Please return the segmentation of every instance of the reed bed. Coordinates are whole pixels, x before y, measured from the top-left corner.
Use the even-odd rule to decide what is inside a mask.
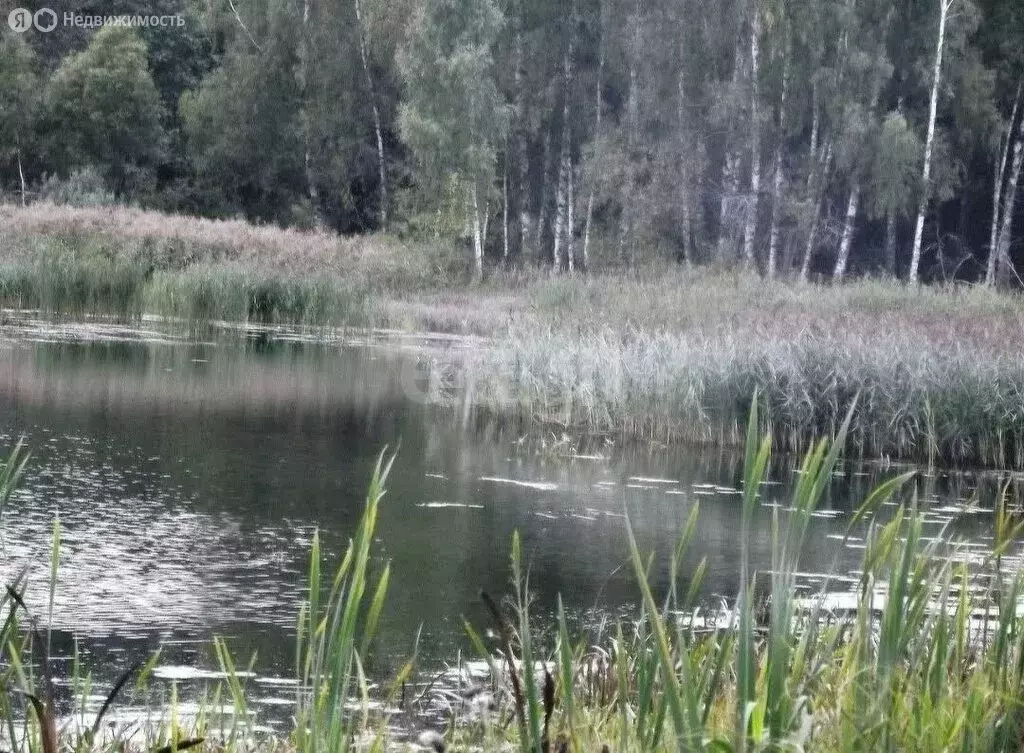
[[[561,612],[556,625],[543,630],[529,619],[529,578],[516,541],[512,549],[513,592],[504,614],[494,610],[512,724],[455,723],[449,735],[458,749],[496,750],[507,744],[522,751],[1017,751],[1024,747],[1024,623],[1018,612],[1024,578],[1019,568],[1001,567],[1023,525],[999,505],[991,550],[983,562],[968,566],[960,550],[922,536],[922,514],[902,490],[913,474],[893,477],[870,493],[850,521],[846,536],[863,535],[866,547],[853,597],[856,609],[845,614],[829,612],[825,589],[811,595],[798,588],[800,558],[809,522],[834,471],[852,414],[839,425],[834,442],[819,441],[806,453],[790,507],[773,511],[771,567],[757,572],[749,557],[752,524],[771,451],[771,436],[759,437],[756,398],[747,431],[736,598],[718,625],[710,628],[699,596],[703,562],[692,573],[679,570],[692,543],[699,508],[695,505],[668,560],[669,588],[657,594],[649,583],[654,557],[641,551],[627,523],[627,546],[642,605],[638,620],[611,625],[599,635],[572,636]],[[894,515],[881,517],[878,512],[895,497],[901,501]],[[474,642],[486,651],[475,631]]]
[[[0,718],[15,753],[208,750],[243,751],[447,750],[663,752],[674,751],[1017,751],[1024,748],[1024,574],[1016,545],[1024,523],[996,499],[991,550],[981,558],[968,558],[956,543],[922,536],[923,514],[904,488],[914,473],[894,476],[869,493],[849,520],[846,535],[863,538],[865,549],[849,611],[829,611],[828,584],[811,594],[799,586],[800,557],[812,517],[839,462],[854,413],[849,410],[830,441],[818,440],[805,454],[790,506],[773,508],[771,566],[759,568],[751,559],[753,524],[772,451],[771,435],[759,435],[761,401],[755,394],[746,427],[741,529],[735,598],[725,609],[710,606],[702,596],[703,563],[684,571],[700,511],[696,503],[667,558],[668,586],[657,591],[652,584],[656,553],[642,552],[627,521],[624,527],[624,553],[636,579],[639,606],[634,620],[618,620],[594,632],[571,632],[562,607],[553,625],[538,624],[531,609],[531,572],[516,535],[511,543],[511,591],[505,600],[482,595],[493,632],[465,623],[470,642],[490,667],[495,703],[477,717],[453,715],[446,729],[417,736],[415,715],[406,734],[396,738],[388,722],[409,710],[400,703],[401,689],[414,673],[416,655],[377,694],[384,711],[369,713],[370,686],[364,674],[390,585],[390,568],[376,556],[376,522],[392,460],[378,460],[361,522],[332,576],[325,576],[318,540],[312,545],[307,596],[300,611],[296,652],[297,702],[293,728],[282,736],[260,736],[252,730],[243,674],[225,642],[214,643],[224,677],[198,715],[184,723],[171,707],[143,737],[100,736],[101,721],[133,677],[145,678],[156,661],[130,669],[112,689],[91,723],[63,726],[47,693],[47,660],[39,678],[28,659],[47,643],[23,607],[21,577],[0,598],[5,611]],[[2,498],[25,466],[19,449],[0,475]],[[218,707],[223,697],[234,710],[229,724],[217,724],[205,709]],[[85,699],[89,685],[75,661],[75,686]],[[50,565],[51,590],[58,576],[56,553]]]
[[[714,337],[635,334],[627,338],[609,329],[580,339],[554,331],[514,335],[482,355],[467,373],[477,406],[516,418],[526,426],[539,423],[569,432],[671,443],[678,441],[739,446],[744,442],[743,424],[753,391],[758,389],[766,406],[761,420],[780,450],[802,452],[820,435],[836,431],[855,395],[861,395],[848,436],[848,451],[855,455],[1016,468],[1024,467],[1024,357],[1019,353],[979,353],[978,349],[912,341],[900,332],[868,337],[853,333],[825,338],[803,335],[784,341],[760,341],[725,335]]]
[[[741,445],[750,394],[757,388],[765,401],[764,424],[780,450],[802,452],[822,433],[834,432],[854,394],[863,395],[849,434],[850,452],[867,456],[1024,469],[1024,308],[1020,294],[954,283],[910,288],[893,281],[865,279],[836,286],[763,280],[742,271],[653,264],[633,270],[595,269],[587,276],[553,276],[544,270],[492,271],[485,283],[469,283],[467,259],[451,248],[409,244],[392,237],[341,239],[325,234],[175,216],[126,208],[76,208],[37,204],[24,209],[0,205],[0,304],[63,316],[111,315],[131,322],[151,313],[195,323],[217,320],[326,326],[368,326],[486,336],[477,354],[443,365],[447,380],[465,388],[469,404],[519,424],[526,431],[537,428],[631,440]]]
[[[53,317],[112,316],[121,321],[138,321],[144,313],[199,323],[220,321],[321,326],[361,323],[366,320],[366,295],[343,282],[321,275],[300,276],[273,274],[238,263],[190,265],[182,269],[158,269],[146,259],[113,253],[101,243],[80,246],[58,238],[37,241],[33,260],[0,264],[0,304],[17,309],[34,309]]]

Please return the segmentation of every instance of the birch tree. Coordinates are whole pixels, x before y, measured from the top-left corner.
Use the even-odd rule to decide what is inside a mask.
[[[26,205],[26,195],[25,162],[31,157],[27,152],[35,139],[34,130],[38,113],[39,98],[34,53],[21,37],[5,34],[0,40],[0,161],[13,161],[16,167],[21,205]]]
[[[604,0],[598,0],[598,66],[596,78],[594,98],[594,139],[598,138],[601,132],[603,103],[602,90],[604,78],[606,48],[604,39],[605,31]],[[589,268],[590,260],[590,243],[594,209],[595,190],[592,186],[588,193],[586,213],[584,224],[581,265],[584,272]]]
[[[563,68],[563,98],[560,166],[556,198],[556,214],[553,243],[553,266],[556,271],[571,270],[572,262],[569,256],[569,248],[573,231],[571,224],[571,196],[573,175],[570,112],[570,89],[572,82],[572,67],[573,41],[571,32],[568,49],[564,55]],[[563,246],[566,250],[566,257],[563,263],[561,255]],[[563,244],[563,235],[567,235]]]
[[[407,87],[407,98],[400,110],[399,122],[402,134],[418,162],[418,175],[425,188],[435,190],[453,177],[465,188],[467,222],[472,234],[474,274],[479,279],[483,276],[485,206],[496,177],[496,156],[507,127],[508,111],[501,100],[494,77],[493,47],[504,20],[499,8],[489,0],[425,0],[413,17],[408,40],[399,52],[398,63]]]
[[[995,284],[997,272],[999,253],[999,243],[1002,226],[1001,219],[1003,215],[1003,192],[1007,177],[1008,160],[1013,141],[1014,127],[1021,101],[1021,95],[1024,88],[1024,83],[1018,85],[1017,91],[1009,120],[1000,136],[1000,143],[994,171],[994,186],[992,196],[992,216],[990,229],[989,252],[985,281],[986,285],[991,286]]]
[[[761,16],[759,0],[750,0],[751,7],[750,16],[749,80],[750,100],[750,182],[743,239],[743,262],[752,269],[755,265],[755,240],[760,193],[761,171],[761,133],[759,107],[759,95]]]
[[[1001,223],[994,253],[996,266],[994,276],[996,280],[1012,267],[1009,255],[1009,250],[1018,189],[1024,156],[1024,119],[1021,119],[1014,144],[1012,162],[1008,175],[1006,189],[1002,196]]]
[[[946,31],[948,18],[956,0],[938,0],[939,14],[938,35],[933,68],[926,141],[925,142],[923,167],[921,179],[921,192],[918,204],[908,281],[913,284],[918,283],[925,217],[931,195],[932,159],[934,147],[937,110],[942,74],[943,55],[946,41]]]
[[[770,280],[775,277],[778,260],[779,230],[783,189],[783,149],[785,144],[787,123],[786,116],[787,96],[790,84],[791,56],[791,37],[787,27],[784,31],[786,40],[784,48],[782,65],[783,69],[778,108],[776,144],[773,161],[773,181],[771,215],[769,234],[769,245],[766,275]]]
[[[361,65],[366,85],[367,94],[371,107],[377,156],[379,188],[379,206],[380,225],[383,230],[388,230],[389,200],[386,159],[384,145],[382,121],[373,77],[370,66],[366,26],[363,17],[361,0],[354,0],[354,7],[356,18],[357,34]]]

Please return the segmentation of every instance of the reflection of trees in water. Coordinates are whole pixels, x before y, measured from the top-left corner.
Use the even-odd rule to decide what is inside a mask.
[[[401,447],[381,512],[377,562],[393,561],[393,585],[380,641],[384,654],[408,655],[417,627],[424,624],[424,654],[448,658],[461,643],[460,616],[485,624],[477,596],[481,587],[498,596],[509,589],[509,540],[514,529],[521,531],[539,617],[552,612],[560,592],[572,612],[636,604],[636,587],[627,568],[623,513],[628,512],[642,549],[658,552],[653,584],[665,588],[667,554],[694,503],[702,505],[695,544],[679,575],[685,589],[702,556],[708,559],[705,596],[735,594],[742,456],[726,449],[598,442],[595,459],[565,457],[523,442],[514,422],[476,411],[465,425],[458,410],[440,410],[403,399],[401,357],[381,350],[327,347],[272,341],[261,344],[23,345],[0,354],[0,382],[12,432],[28,429],[36,454],[36,498],[43,506],[22,514],[25,540],[45,542],[53,506],[59,508],[69,534],[69,565],[79,568],[68,582],[92,597],[98,585],[145,594],[145,589],[172,583],[180,607],[211,621],[228,615],[245,635],[258,633],[268,618],[293,608],[305,572],[309,529],[320,526],[327,551],[337,554],[356,526],[374,461],[383,446]],[[905,469],[876,464],[851,464],[833,478],[822,505],[847,511],[877,483]],[[1000,480],[995,474],[934,475],[919,478],[919,498],[941,504],[969,497],[979,486],[988,505]],[[833,565],[836,542],[826,536],[843,528],[845,520],[814,519],[803,564],[809,570]],[[761,498],[767,503],[788,504],[797,458],[779,454]],[[772,507],[762,508],[751,544],[755,564],[764,568],[769,560]],[[958,521],[955,531],[971,537],[985,534],[991,518],[980,514]],[[1019,500],[1022,478],[1015,475],[1012,488]],[[517,485],[513,482],[543,482],[547,487]],[[173,614],[174,604],[156,601]]]

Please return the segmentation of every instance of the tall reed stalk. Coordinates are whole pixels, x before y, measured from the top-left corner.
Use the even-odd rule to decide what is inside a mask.
[[[362,726],[351,702],[352,693],[367,693],[363,663],[373,639],[383,607],[390,579],[390,566],[386,564],[373,585],[371,574],[371,546],[374,539],[380,502],[384,495],[384,484],[394,461],[394,456],[386,460],[383,452],[379,457],[371,480],[361,521],[331,581],[325,583],[321,568],[321,547],[319,535],[314,534],[310,562],[307,600],[301,606],[298,623],[297,654],[297,672],[300,683],[297,700],[294,744],[299,753],[343,753],[351,748]]]

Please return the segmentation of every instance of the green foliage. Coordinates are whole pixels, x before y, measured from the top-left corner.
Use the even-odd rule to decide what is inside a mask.
[[[476,184],[481,194],[488,193],[494,181],[497,151],[507,130],[508,114],[495,85],[493,47],[504,22],[500,9],[493,0],[423,0],[412,19],[406,45],[399,51],[398,64],[405,81],[407,95],[399,117],[403,138],[416,157],[423,189],[433,190],[444,186],[451,175],[468,185]]]
[[[48,176],[39,189],[39,197],[54,204],[81,207],[92,207],[113,206],[119,203],[116,196],[109,190],[101,173],[96,167],[90,165],[74,169],[66,179],[55,175]]]
[[[20,36],[4,33],[0,38],[0,162],[14,159],[36,141],[36,135],[33,130],[39,104],[38,89],[34,55],[31,49]],[[21,159],[28,158],[26,153]]]
[[[152,188],[155,168],[164,156],[166,140],[161,123],[161,109],[159,95],[148,70],[146,43],[129,27],[110,26],[98,31],[87,48],[64,59],[47,87],[45,99],[45,115],[50,136],[47,150],[58,174],[69,175],[75,168],[90,165],[100,166],[108,184],[118,195],[139,196]]]
[[[296,48],[296,23],[294,15],[283,10],[276,17],[277,25],[271,25],[272,33],[257,50],[248,39],[240,39],[225,56],[220,66],[204,80],[199,89],[185,93],[181,99],[180,110],[186,142],[195,174],[196,186],[205,204],[221,215],[244,213],[251,219],[291,224],[297,217],[292,207],[304,191],[303,158],[300,124],[301,101],[295,84]]]
[[[916,193],[919,188],[922,145],[902,114],[893,111],[885,118],[870,148],[870,162],[871,204],[872,214],[878,218],[885,217],[888,212],[904,214],[916,205]]]

